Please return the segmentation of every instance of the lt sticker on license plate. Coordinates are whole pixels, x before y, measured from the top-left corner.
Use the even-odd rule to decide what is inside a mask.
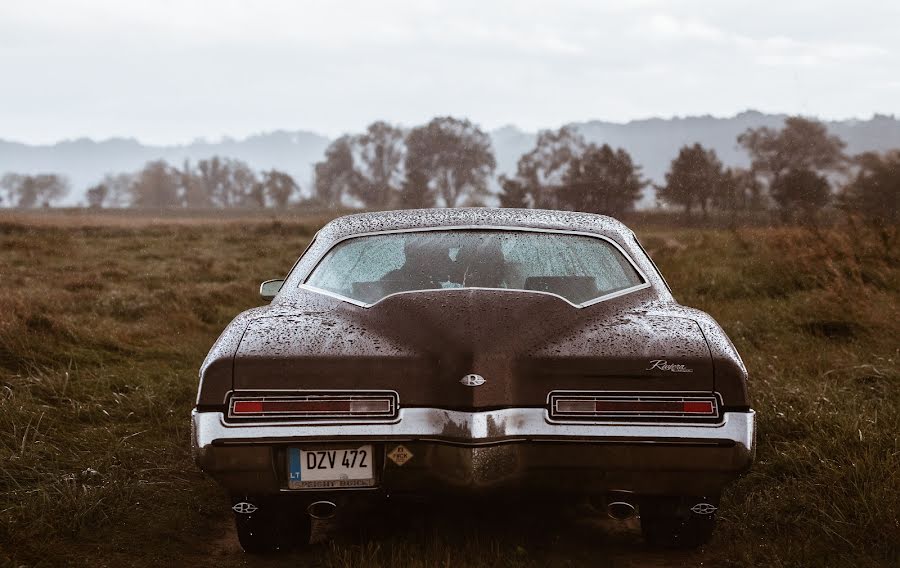
[[[292,489],[318,489],[368,487],[375,486],[372,445],[363,445],[355,448],[307,450],[290,447],[288,455],[289,480],[288,487]]]

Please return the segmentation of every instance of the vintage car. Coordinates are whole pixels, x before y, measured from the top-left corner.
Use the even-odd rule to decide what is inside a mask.
[[[609,217],[575,212],[474,208],[363,213],[339,218],[323,227],[284,279],[263,282],[260,295],[272,303],[240,313],[223,332],[202,364],[198,397],[191,417],[195,463],[230,493],[240,544],[250,553],[308,544],[311,518],[326,518],[358,501],[451,496],[583,499],[620,520],[639,514],[644,539],[657,546],[694,547],[709,540],[723,488],[748,468],[754,457],[755,415],[748,402],[746,369],[728,337],[709,314],[677,304],[664,279],[629,228]]]

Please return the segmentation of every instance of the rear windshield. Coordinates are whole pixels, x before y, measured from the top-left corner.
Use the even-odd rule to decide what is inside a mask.
[[[527,290],[553,293],[578,304],[644,283],[638,273],[617,248],[603,239],[562,233],[487,230],[451,230],[395,233],[357,237],[342,242],[331,249],[307,279],[305,284],[369,304],[397,292],[457,288],[485,288]]]

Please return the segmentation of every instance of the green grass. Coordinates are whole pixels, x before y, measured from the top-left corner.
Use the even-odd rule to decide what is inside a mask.
[[[715,540],[699,552],[668,555],[644,548],[632,524],[621,527],[580,509],[535,516],[516,509],[487,518],[476,512],[409,511],[390,522],[371,520],[362,539],[356,529],[330,528],[329,538],[304,555],[258,561],[240,554],[229,530],[229,512],[220,490],[196,470],[189,456],[189,411],[195,395],[197,368],[210,345],[234,313],[257,304],[258,281],[283,274],[324,219],[143,219],[139,217],[7,216],[0,220],[0,565],[151,566],[168,563],[229,566],[309,563],[318,566],[579,566],[723,565],[728,566],[895,566],[900,564],[900,373],[898,369],[900,273],[896,233],[874,233],[852,225],[823,231],[759,228],[736,230],[650,228],[637,231],[682,302],[709,311],[728,331],[750,368],[754,405],[759,413],[759,452],[756,467],[727,492]]]

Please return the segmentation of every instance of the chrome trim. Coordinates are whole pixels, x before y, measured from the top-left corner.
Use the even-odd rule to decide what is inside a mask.
[[[576,308],[585,308],[600,302],[613,299],[635,291],[652,287],[646,275],[622,246],[614,240],[602,234],[569,230],[486,225],[461,225],[459,226],[440,226],[390,230],[370,232],[347,235],[336,240],[313,261],[311,267],[303,277],[297,288],[306,290],[347,302],[360,307],[369,308],[379,303],[387,298],[403,294],[455,290],[469,290],[510,291],[542,294],[556,297]],[[306,284],[306,282],[328,253],[344,241],[363,237],[416,232],[451,231],[453,230],[465,230],[531,232],[561,234],[589,237],[604,240],[616,248],[638,274],[643,282],[631,287],[606,294],[582,303],[577,304],[557,294],[536,290],[525,290],[514,288],[495,288],[477,287],[445,288],[401,291],[389,294],[372,303],[367,303],[327,290]]]
[[[630,503],[623,501],[612,501],[607,506],[607,513],[609,517],[619,521],[623,521],[632,518],[636,513],[635,507]]]
[[[326,520],[335,517],[337,506],[334,502],[326,500],[319,500],[310,504],[306,509],[307,514],[314,519],[319,520]],[[327,512],[323,514],[319,513],[315,513],[318,507],[326,507]]]
[[[524,441],[559,441],[601,443],[671,444],[708,445],[736,444],[753,453],[756,412],[725,412],[718,424],[704,423],[551,423],[546,408],[511,408],[480,412],[468,412],[430,408],[401,408],[398,420],[393,423],[331,423],[301,424],[286,422],[227,423],[222,412],[192,412],[192,444],[196,456],[210,446],[328,441],[335,442],[364,441],[431,441],[472,446]]]

